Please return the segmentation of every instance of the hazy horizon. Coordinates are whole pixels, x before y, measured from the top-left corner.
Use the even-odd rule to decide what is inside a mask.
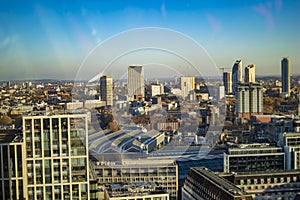
[[[146,27],[154,27],[173,30],[190,38],[200,45],[215,64],[217,68],[224,67],[230,72],[236,59],[241,59],[244,67],[249,64],[256,64],[256,75],[271,76],[280,75],[280,60],[287,55],[290,59],[291,74],[300,74],[300,60],[298,56],[300,52],[300,25],[297,20],[300,16],[299,10],[300,6],[300,1],[283,1],[279,0],[269,1],[258,0],[252,1],[218,1],[218,3],[211,1],[129,1],[111,2],[107,1],[93,2],[76,1],[71,3],[53,1],[49,2],[31,1],[24,3],[16,1],[3,1],[0,10],[0,24],[2,28],[0,32],[0,80],[41,79],[76,79],[76,75],[81,65],[92,51],[98,46],[104,44],[110,39],[129,30],[140,29]],[[129,44],[117,43],[117,47],[124,48]],[[172,40],[169,45],[177,45]],[[120,68],[127,68],[125,63]]]

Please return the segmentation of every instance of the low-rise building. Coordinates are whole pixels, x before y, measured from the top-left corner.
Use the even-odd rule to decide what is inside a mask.
[[[127,183],[150,182],[155,182],[165,190],[170,196],[170,200],[176,200],[178,196],[178,166],[175,162],[171,160],[153,159],[140,159],[136,160],[124,160],[121,162],[99,162],[101,161],[92,162],[92,167],[96,174],[99,184],[106,185],[114,184],[119,183]]]

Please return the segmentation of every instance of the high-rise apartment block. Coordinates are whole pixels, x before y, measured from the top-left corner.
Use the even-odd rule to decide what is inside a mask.
[[[225,90],[226,95],[227,94],[231,94],[232,92],[232,73],[230,72],[224,72],[223,75],[223,82]]]
[[[263,87],[258,83],[241,83],[237,85],[237,91],[235,95],[236,99],[236,108],[235,106],[236,112],[236,116],[239,117],[244,117],[248,119],[253,115],[259,115],[263,114]]]
[[[240,60],[236,60],[236,61],[233,66],[232,71],[232,88],[233,94],[235,94],[237,90],[237,86],[239,82],[240,83],[243,82],[242,67],[242,61]]]
[[[289,57],[286,57],[281,60],[281,69],[282,85],[282,93],[287,96],[291,95],[290,94],[290,62],[288,58]]]
[[[128,69],[128,94],[129,100],[134,100],[135,98],[136,97],[143,98],[145,97],[144,74],[144,70],[143,66],[129,66]]]
[[[104,76],[100,77],[100,94],[101,100],[106,102],[106,106],[112,106],[113,104],[113,80],[112,76]]]
[[[255,81],[255,65],[253,64],[251,64],[246,67],[245,68],[245,82],[248,83],[254,83]]]
[[[66,114],[34,113],[32,115],[23,117],[24,161],[24,166],[26,174],[24,192],[26,195],[25,199],[89,199],[89,168],[88,149],[87,114]]]
[[[185,76],[187,77],[180,77],[180,79],[181,93],[183,98],[187,98],[189,94],[190,94],[194,91],[195,87],[195,78],[193,77],[189,77]]]

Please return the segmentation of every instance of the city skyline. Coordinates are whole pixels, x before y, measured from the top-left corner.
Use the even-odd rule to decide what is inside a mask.
[[[40,2],[32,1],[22,5],[18,2],[5,1],[0,11],[0,22],[2,29],[0,33],[0,80],[41,79],[45,78],[68,79],[73,80],[82,62],[93,48],[115,35],[133,29],[147,27],[158,27],[177,31],[193,39],[204,48],[218,67],[231,67],[234,60],[241,59],[245,65],[255,63],[257,75],[280,75],[280,61],[284,56],[289,56],[291,63],[291,75],[300,74],[299,66],[300,62],[297,58],[299,51],[299,38],[300,26],[296,19],[300,17],[297,11],[300,6],[300,1],[290,1],[286,2],[277,0],[278,1],[222,1],[218,3],[206,1],[171,2],[167,1],[141,2],[135,1],[121,1],[112,3],[104,1],[100,2],[74,2],[70,4],[66,2]],[[123,68],[127,68],[127,64],[124,64]],[[136,63],[142,65],[146,63]]]

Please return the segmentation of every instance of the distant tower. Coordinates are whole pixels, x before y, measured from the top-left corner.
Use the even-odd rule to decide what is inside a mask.
[[[113,104],[113,83],[112,76],[104,76],[100,77],[100,94],[101,100],[106,102],[106,106],[112,106]]]
[[[235,94],[237,89],[237,84],[243,82],[242,69],[242,61],[240,60],[236,60],[236,61],[233,66],[232,71],[232,90],[233,94]]]
[[[225,89],[225,93],[228,94],[232,93],[232,73],[230,72],[224,72],[223,75],[223,81]]]
[[[180,77],[180,79],[181,93],[183,98],[187,98],[190,93],[194,91],[195,87],[195,78],[193,77]]]
[[[133,100],[135,97],[136,96],[143,98],[144,98],[145,94],[144,77],[144,70],[142,66],[129,66],[128,69],[128,92],[129,100]]]
[[[254,83],[255,81],[255,65],[253,64],[251,64],[246,67],[245,68],[245,82],[248,83]]]
[[[237,85],[237,91],[235,95],[236,97],[236,113],[237,117],[244,117],[248,119],[253,115],[259,115],[263,114],[263,88],[261,84],[259,83],[241,83]]]
[[[290,62],[288,58],[289,57],[284,57],[281,61],[281,69],[282,85],[282,93],[288,96],[290,96]]]

